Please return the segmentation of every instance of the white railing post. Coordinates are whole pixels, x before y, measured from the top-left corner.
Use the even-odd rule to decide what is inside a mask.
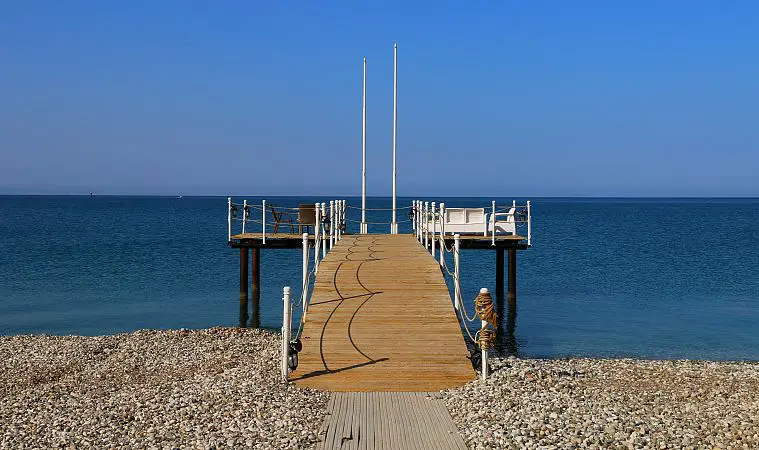
[[[411,204],[411,210],[414,214],[411,215],[411,229],[415,234],[416,232],[416,210],[414,207],[414,202],[412,199]]]
[[[331,250],[334,244],[335,240],[335,215],[334,202],[332,199],[329,203],[330,226],[329,245],[329,250]]]
[[[487,378],[488,370],[488,350],[485,346],[481,350],[481,379],[484,380]],[[488,323],[485,320],[481,320],[481,332],[486,328]],[[481,294],[488,294],[488,288],[481,288],[480,291]]]
[[[266,199],[262,200],[262,244],[266,243]]]
[[[460,234],[454,234],[454,306],[457,311],[461,308],[460,276]]]
[[[303,315],[305,315],[306,311],[308,288],[308,244],[308,233],[303,233],[302,238],[302,303]]]
[[[326,255],[327,249],[327,235],[326,230],[322,230],[322,257],[323,259]],[[326,203],[324,202],[321,203],[321,208],[322,214],[327,218],[327,214]],[[323,222],[322,225],[323,227]]]
[[[419,200],[417,200],[416,203],[417,228],[417,238],[418,242],[422,243],[422,232],[423,228],[422,221],[422,202]]]
[[[496,219],[496,203],[493,199],[492,203],[491,224],[491,233],[492,235],[491,246],[495,246],[495,235],[496,227],[495,229]]]
[[[527,204],[527,242],[529,248],[531,245],[531,203],[528,199]]]
[[[440,239],[439,262],[442,268],[444,265],[445,251],[445,203],[441,202],[439,206],[440,226],[440,235],[441,241]]]
[[[314,223],[315,240],[314,249],[315,247],[314,260],[314,272],[317,274],[318,270],[320,251],[320,246],[321,242],[320,238],[321,216],[320,209],[320,205],[317,201],[315,204],[315,225]]]
[[[231,242],[232,228],[232,202],[231,197],[228,197],[228,242]]]
[[[242,233],[245,234],[246,222],[247,200],[245,199],[243,204],[242,219]]]
[[[433,223],[432,227],[431,254],[434,258],[436,255],[436,233],[437,229],[436,210],[436,202],[432,202],[431,205],[432,223]]]
[[[429,230],[429,202],[425,201],[424,204],[424,237],[423,235],[425,249],[429,249],[429,238],[428,234]]]
[[[282,353],[281,370],[282,380],[287,383],[288,379],[288,375],[289,369],[288,365],[289,353],[289,345],[291,330],[291,323],[290,316],[291,312],[290,293],[290,287],[283,287],[283,315],[282,338]]]

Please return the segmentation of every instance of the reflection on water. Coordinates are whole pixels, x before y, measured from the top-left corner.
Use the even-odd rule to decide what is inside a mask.
[[[515,333],[517,310],[516,300],[508,302],[508,310],[504,321],[504,304],[506,303],[502,294],[497,296],[496,303],[498,318],[495,347],[496,351],[502,356],[519,356],[518,349],[518,344]]]
[[[251,300],[250,305],[253,313],[249,315],[249,310],[248,306],[249,304],[247,296],[241,294],[239,301],[239,327],[244,328],[260,328],[260,290],[254,289],[251,292]]]

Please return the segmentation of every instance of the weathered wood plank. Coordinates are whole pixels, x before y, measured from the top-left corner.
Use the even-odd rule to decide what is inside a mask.
[[[326,416],[328,438],[321,442],[317,449],[346,449],[351,448],[401,450],[432,449],[465,449],[465,445],[442,402],[435,398],[427,398],[425,393],[375,392],[354,392],[348,393],[334,392],[330,405],[340,410]]]
[[[356,235],[344,237],[321,262],[302,335],[303,350],[299,355],[299,368],[290,375],[298,386],[334,391],[434,391],[459,386],[475,378],[448,291],[437,263],[411,235]]]

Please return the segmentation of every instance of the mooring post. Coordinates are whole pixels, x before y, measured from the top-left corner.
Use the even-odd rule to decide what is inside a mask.
[[[290,293],[290,287],[283,287],[283,315],[282,338],[282,355],[281,368],[282,380],[286,383],[288,380],[288,365],[289,353],[290,329],[291,323],[290,316],[291,312]]]
[[[315,235],[314,246],[315,250],[314,257],[314,272],[317,273],[318,269],[320,249],[320,232],[321,224],[320,203],[316,202],[315,205],[315,220],[314,231]]]
[[[241,299],[244,298],[247,302],[248,294],[248,247],[240,247],[240,295]]]
[[[441,202],[439,206],[440,227],[440,234],[441,240],[440,242],[439,261],[442,268],[445,264],[444,260],[445,256],[445,203]]]
[[[432,230],[431,255],[434,257],[436,256],[436,234],[437,230],[436,209],[436,202],[431,202],[432,223],[433,221]]]
[[[245,199],[243,203],[242,218],[242,231],[243,235],[245,233],[247,217],[246,218],[248,208],[247,203],[247,199]]]
[[[516,302],[516,298],[517,282],[516,278],[517,276],[517,264],[516,249],[508,249],[508,290],[507,299],[509,303]]]
[[[488,372],[488,348],[482,345],[481,350],[481,379],[484,380],[487,378]],[[488,321],[481,320],[481,332],[487,328]],[[481,288],[480,291],[481,294],[488,294],[489,292],[487,288]]]
[[[458,233],[454,235],[454,306],[456,310],[460,310],[461,306],[460,277],[460,236]]]
[[[504,292],[504,249],[499,246],[496,250],[496,264],[495,268],[496,288],[496,293],[497,299],[502,300]]]

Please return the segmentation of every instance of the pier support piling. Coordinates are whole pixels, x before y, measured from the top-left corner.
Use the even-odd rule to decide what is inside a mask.
[[[241,301],[244,297],[247,303],[248,293],[248,248],[242,247],[240,249],[240,295]]]
[[[496,296],[498,300],[503,300],[504,294],[504,248],[496,248],[496,264],[495,268],[496,282]]]
[[[253,246],[251,254],[250,272],[251,278],[251,289],[254,300],[260,292],[260,248]]]
[[[516,298],[517,282],[516,278],[517,274],[517,256],[516,258],[517,250],[515,249],[508,249],[508,292],[507,299],[509,304],[516,303]]]

